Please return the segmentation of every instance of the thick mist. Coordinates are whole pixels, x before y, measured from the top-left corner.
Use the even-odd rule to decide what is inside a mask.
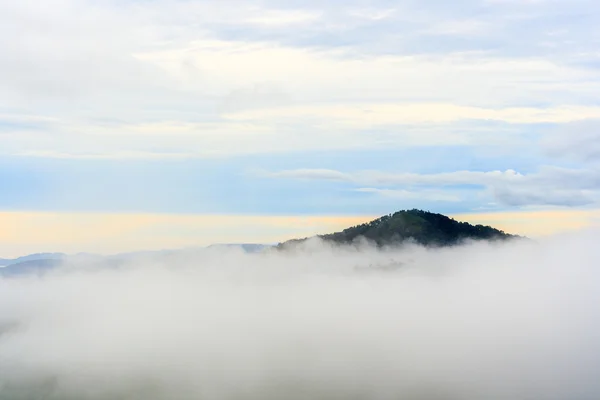
[[[302,249],[251,254],[220,248],[162,258],[144,257],[124,265],[103,267],[83,261],[71,262],[49,275],[0,279],[0,399],[208,399],[293,399],[520,400],[593,400],[600,398],[600,313],[600,254],[597,250],[597,233],[589,233],[549,238],[537,242],[475,243],[453,248],[429,250],[415,246],[378,250],[368,246],[333,248],[318,242],[310,242]]]

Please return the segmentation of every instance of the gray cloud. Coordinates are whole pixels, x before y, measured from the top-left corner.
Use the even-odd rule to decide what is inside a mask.
[[[598,193],[580,190],[562,190],[557,188],[521,187],[498,186],[490,188],[496,201],[509,206],[529,206],[533,205],[552,206],[564,206],[573,207],[593,204],[598,201]]]
[[[600,120],[587,120],[579,122],[566,124],[556,128],[553,133],[542,140],[542,145],[547,154],[553,157],[568,159],[584,163],[593,162],[597,162],[600,158]]]
[[[371,189],[373,193],[388,194],[397,193],[398,195],[407,190],[413,195],[419,194],[424,200],[432,196],[432,188],[436,188],[434,197],[448,199],[457,197],[465,199],[470,194],[456,192],[456,188],[466,185],[479,187],[487,190],[496,201],[509,206],[542,205],[575,206],[596,203],[600,198],[600,172],[594,169],[573,169],[545,166],[534,173],[522,174],[513,170],[484,172],[476,171],[460,171],[429,174],[403,173],[393,173],[377,171],[361,171],[353,173],[344,173],[339,171],[322,169],[303,169],[282,171],[264,174],[269,177],[288,179],[313,179],[345,182],[355,185],[378,185],[380,189]]]

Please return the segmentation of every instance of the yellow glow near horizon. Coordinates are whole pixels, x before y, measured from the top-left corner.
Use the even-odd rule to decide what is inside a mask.
[[[371,220],[378,216],[276,216],[220,215],[148,214],[47,212],[8,212],[0,212],[0,257],[15,257],[36,252],[48,252],[53,251],[70,253],[89,252],[105,254],[143,250],[154,250],[195,246],[203,246],[216,243],[274,243],[288,239],[335,231]],[[494,226],[507,232],[536,237],[597,226],[600,216],[600,210],[554,210],[550,211],[532,211],[455,214],[451,216],[457,220]]]
[[[0,257],[14,257],[35,252],[92,252],[104,254],[143,250],[177,248],[193,246],[203,246],[216,243],[273,243],[292,238],[309,236],[319,233],[327,233],[371,220],[374,217],[354,216],[280,216],[144,214],[95,213],[28,212],[0,212]]]
[[[600,210],[539,210],[537,211],[501,212],[485,213],[474,213],[456,214],[452,216],[455,219],[475,224],[489,225],[510,233],[534,237],[539,237],[589,228],[593,228],[599,226],[600,218]]]

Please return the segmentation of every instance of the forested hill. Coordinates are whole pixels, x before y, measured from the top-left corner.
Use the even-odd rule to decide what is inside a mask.
[[[381,217],[370,222],[348,228],[343,231],[319,236],[322,240],[343,244],[350,244],[361,236],[379,245],[399,244],[409,239],[426,246],[445,246],[454,245],[466,240],[501,240],[519,237],[488,226],[476,225],[457,221],[444,215],[415,209],[401,211]],[[296,239],[279,244],[278,248],[284,248],[307,239]]]

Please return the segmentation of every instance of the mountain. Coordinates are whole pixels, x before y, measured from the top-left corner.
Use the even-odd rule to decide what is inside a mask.
[[[35,253],[37,254],[32,254],[20,257],[13,259],[0,259],[0,266],[7,266],[24,262],[32,261],[45,260],[61,260],[67,256],[62,253]]]
[[[191,248],[174,250],[139,251],[105,256],[87,253],[81,253],[73,255],[68,255],[61,253],[37,253],[13,259],[0,259],[0,277],[13,277],[23,275],[38,275],[46,273],[63,264],[76,265],[84,265],[90,267],[119,267],[130,263],[151,261],[156,262],[168,262],[183,257],[196,257],[203,252],[229,249],[231,250],[238,249],[245,253],[259,253],[272,245],[241,243],[243,244],[217,244],[206,247]]]
[[[26,274],[39,274],[52,269],[61,264],[67,257],[67,255],[62,253],[38,253],[11,259],[0,259],[0,277],[5,277],[16,276]]]
[[[214,244],[207,247],[209,249],[240,249],[247,253],[258,253],[271,246],[263,244],[257,244],[243,243],[241,244]]]
[[[0,268],[0,276],[5,277],[17,276],[22,275],[41,274],[58,266],[62,263],[62,259],[52,258],[46,259],[33,259],[11,264],[7,266]]]
[[[460,222],[444,215],[413,209],[400,211],[379,218],[367,223],[348,228],[342,231],[324,235],[317,236],[325,241],[340,244],[350,244],[360,238],[364,238],[380,246],[398,244],[410,240],[425,246],[450,246],[469,240],[503,240],[519,237],[488,226],[474,225],[464,222]],[[278,248],[286,248],[302,242],[309,238],[296,239],[278,244]]]

